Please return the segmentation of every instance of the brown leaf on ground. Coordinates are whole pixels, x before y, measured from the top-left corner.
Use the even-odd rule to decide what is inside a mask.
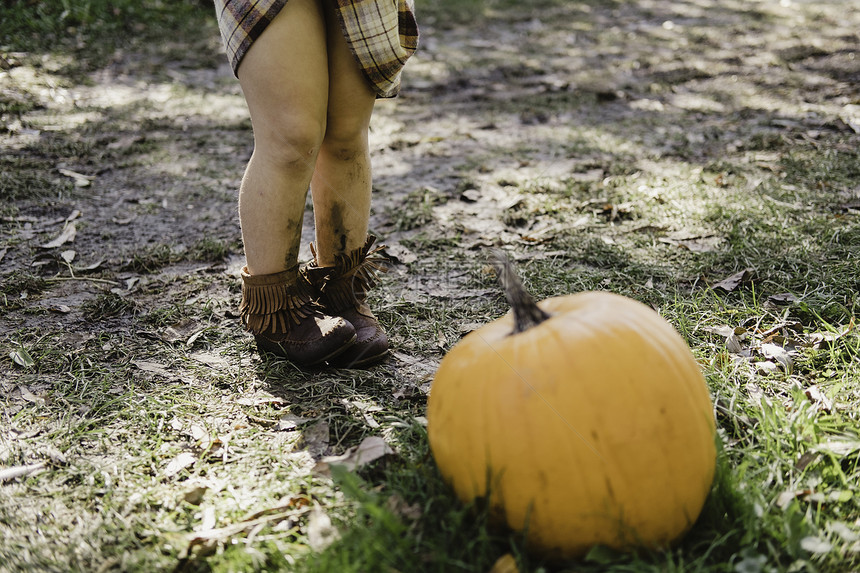
[[[779,364],[785,372],[791,372],[793,361],[786,349],[775,344],[769,343],[763,343],[759,350],[764,357]]]
[[[423,514],[421,507],[419,503],[409,504],[406,501],[401,495],[395,493],[386,500],[385,507],[394,514],[410,521],[415,521],[421,518]]]
[[[782,293],[768,296],[767,303],[774,306],[785,306],[793,304],[799,300],[796,296],[790,293]]]
[[[751,283],[755,276],[755,269],[747,268],[728,277],[712,285],[712,290],[721,290],[725,292],[732,292],[745,285]]]
[[[307,531],[308,543],[311,548],[316,551],[321,551],[330,545],[340,537],[338,530],[333,525],[329,516],[317,505],[312,509],[308,522]]]
[[[200,324],[196,321],[192,319],[184,319],[182,321],[167,327],[159,333],[159,338],[166,342],[172,343],[177,342],[186,342],[192,336],[201,330]]]
[[[708,235],[706,236],[697,236],[677,239],[673,238],[659,238],[659,242],[683,248],[695,253],[706,253],[718,250],[724,241],[722,237],[714,235]]]
[[[90,186],[92,182],[96,177],[94,176],[90,176],[71,170],[63,168],[59,168],[58,170],[60,174],[70,178],[74,181],[74,185],[81,188]]]
[[[59,236],[47,243],[40,245],[41,248],[46,249],[50,249],[55,248],[70,242],[74,241],[77,231],[75,221],[70,221],[65,224],[63,229]]]
[[[47,465],[43,462],[22,466],[17,466],[8,468],[0,469],[0,482],[2,482],[20,477],[32,475],[43,470]]]
[[[829,344],[838,341],[854,330],[856,325],[854,317],[851,318],[848,324],[834,331],[820,332],[813,333],[807,336],[806,339],[809,346],[815,349],[819,349],[826,344]]]
[[[378,459],[394,452],[382,438],[377,436],[372,436],[364,439],[357,447],[351,448],[342,455],[325,457],[315,466],[314,471],[317,475],[330,475],[331,466],[336,465],[342,466],[349,471],[353,471]]]
[[[508,553],[499,558],[494,564],[488,573],[519,573],[519,569],[515,558],[512,554]]]
[[[329,424],[325,421],[321,421],[307,427],[302,430],[302,436],[299,443],[299,447],[306,448],[313,458],[318,459],[328,451],[330,436],[330,429]]]
[[[168,377],[173,375],[168,369],[167,367],[161,364],[154,362],[140,360],[138,361],[134,361],[132,362],[135,366],[144,371],[150,373],[163,375]]]
[[[182,452],[169,462],[164,471],[164,476],[169,478],[175,476],[184,469],[194,465],[198,459],[196,455],[190,452]]]
[[[813,404],[816,409],[827,413],[831,412],[833,408],[833,401],[825,395],[817,386],[811,386],[804,391],[806,396]]]

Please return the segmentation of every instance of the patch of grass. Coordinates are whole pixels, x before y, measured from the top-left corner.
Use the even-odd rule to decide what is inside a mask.
[[[154,309],[139,317],[139,320],[144,324],[159,328],[169,326],[190,318],[192,310],[188,305],[173,304],[169,306],[161,307]]]
[[[81,310],[86,321],[94,322],[127,314],[135,309],[134,301],[128,298],[112,292],[103,292],[94,299],[88,301],[81,305]]]
[[[40,105],[36,99],[32,94],[13,90],[8,90],[0,95],[0,117],[11,115],[18,116],[38,108]]]
[[[0,314],[17,309],[26,308],[32,298],[36,297],[46,289],[48,285],[47,281],[43,278],[24,271],[5,275],[0,283]]]
[[[211,238],[204,238],[198,240],[186,249],[176,250],[172,245],[161,243],[146,246],[132,254],[130,258],[125,261],[121,267],[125,271],[148,274],[154,273],[168,265],[184,261],[221,262],[239,247],[233,241],[222,241]]]
[[[12,201],[62,196],[68,196],[74,192],[74,186],[71,179],[62,179],[56,172],[56,163],[40,156],[17,156],[4,154],[0,159],[0,194]]]
[[[34,2],[27,0],[8,0],[3,3],[4,25],[0,34],[0,46],[12,52],[49,52],[75,55],[67,61],[67,72],[73,74],[100,66],[118,49],[128,48],[132,42],[156,41],[166,33],[182,34],[187,38],[199,37],[202,29],[211,32],[215,20],[209,3],[192,0],[165,2],[158,0],[85,0],[81,1],[53,0]]]
[[[413,230],[429,223],[433,219],[432,208],[444,201],[444,197],[436,190],[426,188],[408,193],[401,204],[386,210],[386,215],[391,222],[395,230],[402,231]]]
[[[211,262],[221,262],[231,254],[236,249],[236,245],[228,241],[221,241],[208,237],[204,237],[189,247],[188,251],[185,253],[185,257],[189,259]]]
[[[0,193],[11,200],[34,200],[39,199],[72,197],[84,191],[75,187],[73,178],[63,176],[59,171],[60,166],[90,165],[95,161],[99,152],[91,142],[80,140],[76,135],[60,134],[50,134],[42,137],[38,143],[27,146],[20,150],[0,156]]]
[[[0,293],[8,296],[19,297],[23,294],[28,296],[40,293],[47,287],[47,281],[43,278],[32,274],[28,272],[18,272],[5,275],[2,282],[0,282]]]
[[[313,554],[301,563],[297,570],[311,572],[342,571],[346,573],[393,570],[454,571],[468,569],[489,570],[497,557],[510,543],[504,532],[491,530],[486,508],[465,507],[453,498],[432,464],[424,463],[426,440],[426,435],[411,445],[421,447],[408,453],[405,461],[387,468],[383,489],[359,477],[343,472],[337,473],[336,485],[344,491],[351,502],[353,512],[340,525],[347,530],[341,539],[323,552]]]
[[[157,244],[148,246],[133,254],[130,259],[122,267],[123,270],[131,271],[141,273],[152,273],[178,260],[178,256],[173,250],[171,246],[166,244]]]
[[[802,186],[810,192],[803,194],[809,198],[814,198],[825,204],[832,203],[834,198],[833,190],[854,188],[860,176],[860,152],[849,144],[843,148],[840,144],[835,148],[820,150],[808,151],[804,150],[794,151],[782,155],[781,165],[785,172],[786,183]]]
[[[385,150],[424,185],[385,214],[397,240],[419,258],[384,275],[370,302],[392,340],[393,359],[370,370],[300,370],[284,360],[259,355],[235,318],[236,279],[219,273],[158,276],[166,266],[197,260],[219,262],[238,245],[208,237],[181,251],[167,243],[143,247],[125,260],[106,242],[111,268],[153,275],[147,284],[124,298],[85,281],[61,284],[89,301],[81,309],[86,320],[45,310],[43,296],[48,283],[26,272],[3,275],[1,320],[11,327],[0,363],[0,467],[45,464],[40,472],[4,481],[0,513],[0,567],[15,571],[424,571],[486,573],[502,554],[513,554],[522,573],[624,572],[781,573],[800,571],[842,573],[860,568],[860,337],[857,332],[860,226],[856,213],[857,137],[835,122],[847,90],[821,73],[804,83],[800,59],[787,79],[778,65],[761,74],[760,42],[789,46],[792,20],[740,8],[729,2],[702,13],[692,4],[497,0],[428,0],[417,8],[428,28],[425,71],[436,87],[418,89],[377,113],[390,113],[418,136],[427,117],[433,117],[434,147],[418,164],[395,147]],[[579,563],[551,563],[525,552],[520,535],[490,526],[484,507],[462,507],[437,473],[423,424],[428,389],[437,363],[465,332],[504,313],[507,309],[473,234],[436,224],[434,208],[455,193],[507,181],[527,198],[497,221],[527,287],[538,299],[586,290],[610,290],[650,304],[681,333],[701,365],[715,404],[721,446],[715,483],[698,522],[676,547],[628,556],[597,548]],[[217,36],[208,2],[5,1],[3,49],[31,51],[23,65],[79,75],[145,43],[180,66],[199,64],[195,38]],[[50,197],[54,214],[77,191],[55,171],[58,163],[111,170],[111,183],[153,184],[132,179],[175,152],[185,161],[222,143],[201,135],[213,127],[167,106],[153,118],[131,121],[155,103],[97,110],[107,122],[85,123],[73,136],[45,129],[40,143],[0,157],[0,194],[13,205]],[[235,199],[200,190],[225,187],[237,177],[235,160],[225,162],[206,156],[204,185],[167,173],[157,187],[201,203]],[[368,436],[383,437],[396,452],[351,474],[313,472],[320,457],[342,454]],[[793,3],[790,11],[816,24],[817,42],[828,50],[838,23],[814,18],[827,4]],[[705,75],[679,64],[698,35],[721,49],[698,53],[696,58],[739,79]],[[526,180],[490,170],[530,168],[573,159],[573,173]],[[314,511],[330,516],[339,538],[325,549],[316,549]],[[757,270],[752,281],[724,293],[710,285],[748,266]],[[516,238],[534,217],[554,230],[535,241]],[[30,100],[0,95],[9,115],[27,113]],[[719,103],[727,112],[704,113],[683,107],[700,98]],[[435,99],[438,92],[467,121],[455,123]],[[163,60],[144,57],[142,86]],[[589,87],[598,74],[623,93]],[[449,69],[441,45],[462,52]],[[470,126],[497,125],[473,140]],[[79,202],[85,217],[104,204]],[[170,325],[180,332],[172,342],[159,335]],[[502,38],[528,40],[513,46],[497,41],[495,23]],[[615,216],[601,204],[626,205]],[[456,137],[435,138],[447,126]],[[175,143],[198,140],[205,149]]]
[[[524,2],[520,0],[426,0],[418,5],[419,15],[422,19],[426,19],[433,24],[445,27],[452,26],[457,22],[490,16],[499,12],[514,13],[523,12],[532,13],[538,10],[562,6],[565,0],[536,0],[532,2]],[[603,5],[608,4],[607,0],[600,0]],[[611,0],[614,4],[615,0]]]

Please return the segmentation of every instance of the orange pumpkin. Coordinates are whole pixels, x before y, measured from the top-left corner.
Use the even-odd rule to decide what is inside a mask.
[[[556,557],[578,557],[597,544],[622,550],[663,547],[680,538],[697,519],[712,484],[716,460],[715,429],[712,404],[702,373],[685,342],[669,324],[649,307],[626,297],[604,292],[589,292],[547,299],[536,305],[522,287],[508,262],[498,265],[514,312],[467,335],[444,357],[433,382],[427,412],[430,447],[442,475],[464,502],[487,497],[494,514],[515,530],[525,530],[529,547]]]

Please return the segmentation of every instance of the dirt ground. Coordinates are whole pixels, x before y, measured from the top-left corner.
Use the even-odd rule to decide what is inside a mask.
[[[521,8],[488,13],[478,25],[460,25],[429,12],[422,20],[422,46],[405,71],[401,97],[378,101],[371,132],[375,195],[370,227],[387,246],[394,265],[375,301],[392,328],[394,385],[424,392],[443,350],[489,316],[458,314],[451,323],[416,334],[399,312],[403,305],[446,305],[479,308],[489,292],[476,279],[487,247],[506,247],[519,259],[565,259],[576,232],[622,249],[640,246],[646,234],[651,248],[682,245],[688,251],[709,251],[723,239],[720,220],[705,214],[701,195],[686,192],[705,179],[709,198],[725,192],[743,175],[744,189],[755,189],[755,178],[779,177],[781,158],[795,149],[812,150],[830,146],[852,152],[860,142],[860,13],[850,1],[728,0],[722,2],[641,0],[637,2],[572,2],[539,11]],[[75,387],[120,365],[124,381],[180,380],[203,388],[209,375],[190,366],[213,368],[224,385],[236,378],[251,395],[260,388],[246,381],[242,370],[254,361],[250,341],[238,326],[239,272],[243,262],[236,206],[237,187],[253,145],[251,127],[239,87],[228,68],[214,24],[208,37],[188,43],[176,38],[138,52],[118,51],[111,62],[77,82],[64,75],[61,55],[7,54],[8,69],[0,70],[0,96],[27,109],[0,117],[3,204],[0,208],[0,317],[4,442],[0,443],[0,466],[88,458],[85,444],[56,453],[46,445],[63,420],[41,420],[31,411],[49,401],[58,380]],[[835,191],[843,214],[860,210],[860,182],[843,181]],[[772,200],[802,207],[808,196],[785,184]],[[87,418],[88,405],[75,401],[73,418]],[[314,238],[310,207],[304,231],[306,244]],[[123,455],[116,450],[98,454],[116,462]],[[343,450],[334,438],[329,453]]]
[[[439,26],[428,17],[421,49],[405,73],[402,97],[379,102],[371,131],[376,190],[371,228],[407,263],[418,257],[403,241],[418,234],[425,240],[458,236],[459,248],[474,251],[486,246],[522,243],[537,247],[561,227],[578,224],[582,208],[558,217],[529,205],[522,218],[510,214],[529,200],[516,187],[574,180],[596,189],[613,175],[664,170],[681,161],[706,169],[716,157],[739,157],[754,139],[816,139],[824,132],[858,130],[858,43],[856,15],[844,2],[642,2],[605,5],[575,2],[539,13],[514,11],[478,27]],[[52,197],[33,198],[9,188],[15,209],[3,219],[2,271],[6,279],[20,271],[57,279],[33,304],[53,312],[2,313],[3,329],[10,334],[21,328],[90,333],[93,325],[82,320],[81,307],[109,285],[144,309],[193,296],[176,276],[192,273],[235,275],[242,262],[235,198],[242,170],[252,148],[250,126],[240,91],[221,54],[219,39],[215,34],[206,43],[189,46],[169,44],[154,53],[118,53],[116,59],[79,85],[51,73],[59,64],[47,57],[37,65],[14,65],[0,77],[5,95],[37,99],[37,108],[20,117],[6,116],[2,142],[5,154],[44,169],[26,178],[5,174],[11,185],[53,184]],[[143,274],[133,264],[135,258],[161,248],[178,255],[209,241],[228,248],[229,262],[168,264]],[[210,283],[225,309],[236,301],[236,282]],[[305,244],[313,239],[311,218],[305,225]],[[765,154],[741,160],[768,163]]]

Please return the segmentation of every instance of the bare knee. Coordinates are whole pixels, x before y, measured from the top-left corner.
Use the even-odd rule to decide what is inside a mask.
[[[322,144],[326,153],[336,159],[343,161],[351,161],[366,154],[368,146],[368,128],[365,122],[357,121],[353,123],[343,122],[332,124],[330,121]]]
[[[291,114],[284,114],[283,116],[268,120],[260,125],[254,125],[255,147],[255,154],[283,169],[306,168],[312,169],[325,135],[325,122],[317,120],[311,117],[302,117]]]

